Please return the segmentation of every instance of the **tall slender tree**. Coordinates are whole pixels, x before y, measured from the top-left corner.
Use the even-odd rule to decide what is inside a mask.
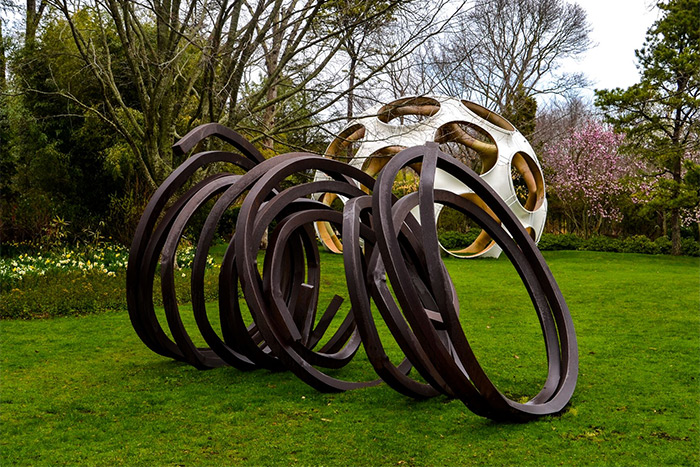
[[[3,22],[0,18],[0,93],[4,92],[6,87],[6,63],[5,40],[3,34]]]
[[[47,5],[47,1],[40,0],[37,5],[37,0],[27,0],[26,5],[25,39],[25,46],[30,46],[34,43],[41,18]]]
[[[665,208],[670,214],[669,220],[673,254],[681,254],[681,213],[683,209],[696,207],[699,199],[697,187],[684,174],[697,172],[697,164],[694,159],[699,149],[700,109],[700,0],[671,0],[657,5],[664,15],[648,30],[643,48],[636,51],[641,77],[640,82],[626,89],[601,90],[597,92],[596,104],[602,108],[608,121],[614,124],[617,129],[626,133],[626,147],[644,158],[652,169],[647,175],[654,178],[649,196],[650,201]]]

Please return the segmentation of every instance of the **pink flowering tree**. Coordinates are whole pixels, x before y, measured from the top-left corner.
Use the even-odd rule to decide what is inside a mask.
[[[593,234],[598,234],[604,222],[620,222],[623,216],[621,204],[630,192],[629,181],[635,173],[637,168],[632,160],[620,153],[619,149],[624,137],[595,120],[588,120],[563,138],[545,145],[542,155],[549,195],[554,205],[558,204],[569,224],[569,230],[582,234],[586,238]]]

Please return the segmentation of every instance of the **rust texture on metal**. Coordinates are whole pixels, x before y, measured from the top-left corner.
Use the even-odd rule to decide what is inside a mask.
[[[132,244],[127,274],[129,316],[140,339],[154,352],[204,369],[227,365],[243,370],[257,369],[288,370],[319,391],[340,391],[386,383],[400,393],[420,399],[442,394],[462,400],[474,413],[497,420],[521,421],[562,411],[574,392],[578,371],[578,352],[572,319],[559,288],[530,234],[499,196],[477,173],[439,150],[436,142],[405,149],[393,156],[379,172],[377,179],[347,164],[310,153],[288,153],[266,160],[246,139],[221,125],[205,125],[194,130],[174,146],[176,151],[186,153],[208,137],[217,136],[234,146],[236,152],[210,151],[193,154],[160,186],[145,209]],[[473,219],[499,245],[512,262],[530,296],[543,333],[548,363],[546,380],[540,392],[524,404],[508,398],[496,388],[478,362],[461,325],[456,289],[441,259],[435,223],[435,203],[454,209]],[[313,225],[325,221],[341,234],[350,311],[340,312],[344,299],[336,294],[322,307],[319,247]],[[191,274],[191,303],[196,325],[208,347],[196,346],[181,318],[175,287],[175,256],[185,228],[196,224],[199,232]],[[208,253],[221,220],[232,206],[240,206],[234,232],[224,255],[218,276],[219,323],[213,324],[208,315],[204,289]],[[362,346],[379,379],[366,381],[346,381],[330,375],[350,362]],[[420,164],[419,190],[398,199],[392,194],[392,185],[400,169]],[[445,171],[469,187],[474,195],[465,197],[433,187],[437,169]],[[376,321],[382,320],[406,358],[394,365],[387,355]],[[287,177],[312,170],[324,172],[328,179],[282,188]],[[166,324],[159,321],[153,300],[155,277],[159,275]],[[319,193],[330,193],[346,200],[341,212],[311,197]],[[235,164],[237,173],[200,174],[222,163]],[[268,248],[261,254],[260,243],[269,230]],[[420,378],[409,375],[414,367]],[[250,315],[241,310],[244,302]]]

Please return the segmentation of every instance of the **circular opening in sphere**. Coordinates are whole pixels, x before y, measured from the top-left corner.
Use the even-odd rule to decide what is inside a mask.
[[[399,99],[380,108],[377,117],[382,123],[389,123],[398,118],[401,120],[398,123],[402,125],[418,123],[435,114],[440,110],[440,103],[434,99],[426,97],[411,97]]]
[[[440,150],[454,157],[480,174],[488,173],[496,164],[498,159],[498,149],[494,141],[487,132],[475,125],[460,121],[447,123],[439,128],[435,135],[435,140],[439,145]]]
[[[360,124],[353,124],[343,130],[330,144],[326,150],[326,155],[334,159],[349,162],[355,155],[363,139],[364,139],[366,130],[364,126]]]
[[[375,178],[383,167],[388,163],[392,156],[398,153],[406,147],[395,145],[385,147],[378,150],[373,153],[364,160],[361,170]]]
[[[500,115],[485,108],[485,107],[469,101],[462,100],[462,102],[471,112],[484,119],[493,125],[507,131],[515,131],[513,125]]]
[[[462,258],[468,258],[482,255],[495,246],[495,242],[486,231],[485,231],[466,215],[452,208],[441,206],[437,221],[437,225],[441,247],[450,255]],[[472,193],[468,193],[461,196],[477,205],[488,213],[495,221],[499,220],[487,205],[476,195]]]
[[[543,177],[540,169],[532,157],[523,152],[517,152],[511,161],[511,165],[510,169],[512,186],[517,197],[518,201],[523,208],[531,212],[540,208],[543,204],[545,195]]]

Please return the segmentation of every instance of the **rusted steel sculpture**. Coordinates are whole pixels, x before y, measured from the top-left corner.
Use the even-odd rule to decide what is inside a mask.
[[[142,216],[131,248],[127,279],[129,316],[141,340],[156,353],[189,363],[201,369],[229,365],[244,370],[258,368],[287,369],[319,391],[339,391],[375,385],[383,381],[401,393],[420,399],[440,394],[461,399],[474,413],[497,420],[524,420],[561,411],[572,397],[577,378],[578,358],[573,322],[559,288],[529,233],[497,193],[472,170],[441,151],[435,142],[398,151],[384,166],[376,180],[362,170],[328,158],[307,153],[289,153],[266,160],[244,138],[219,124],[209,124],[195,129],[173,147],[184,155],[206,137],[216,136],[232,144],[239,153],[218,151],[200,152],[188,158],[157,190]],[[441,259],[435,224],[435,202],[460,211],[480,225],[512,261],[530,295],[543,332],[548,361],[547,379],[541,391],[525,404],[508,399],[491,382],[474,355],[460,323],[457,293]],[[191,275],[191,298],[194,317],[208,348],[196,347],[182,323],[174,286],[174,256],[183,231],[199,210],[214,201],[202,225]],[[345,272],[351,309],[339,325],[330,326],[344,301],[338,294],[320,309],[320,257],[313,225],[327,221],[342,235]],[[215,235],[215,230],[226,210],[238,202],[240,206],[235,232],[224,256],[219,275],[219,336],[208,318],[203,290],[207,254]],[[322,370],[342,368],[349,363],[362,345],[379,379],[371,381],[345,381],[331,376]],[[391,189],[398,171],[407,166],[420,167],[419,190],[397,200]],[[406,358],[396,366],[388,358],[371,309],[374,304]],[[470,188],[480,202],[434,187],[438,169]],[[244,174],[220,173],[203,178],[182,193],[196,170],[221,162],[237,165]],[[172,340],[158,322],[153,303],[154,279],[158,266],[166,318]],[[290,175],[311,170],[323,172],[327,178],[281,190],[281,182]],[[346,199],[341,213],[310,196],[328,192]],[[261,239],[268,228],[271,234],[262,265],[257,265]],[[425,383],[408,376],[414,366]],[[241,310],[242,303],[248,306],[252,321]],[[420,210],[420,224],[410,212]]]

